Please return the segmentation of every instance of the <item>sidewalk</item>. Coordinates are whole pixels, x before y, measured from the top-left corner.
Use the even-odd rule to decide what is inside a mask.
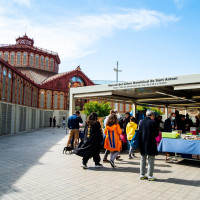
[[[117,169],[112,169],[109,163],[103,163],[104,167],[99,169],[94,168],[94,164],[91,158],[88,164],[89,169],[84,171],[81,167],[81,158],[73,154],[63,154],[62,152],[67,140],[67,136],[64,130],[56,128],[48,128],[29,133],[25,133],[0,137],[0,199],[5,200],[52,200],[63,200],[67,199],[71,200],[78,199],[92,200],[97,199],[105,200],[112,199],[133,199],[137,200],[142,199],[167,199],[174,200],[185,199],[196,200],[200,198],[200,163],[190,163],[186,162],[172,163],[165,163],[165,157],[161,155],[156,157],[154,174],[157,178],[157,182],[151,182],[144,180],[139,180],[139,166],[140,156],[138,152],[136,155],[138,157],[130,161],[126,152],[121,154],[122,161],[116,161]],[[100,157],[103,158],[103,153]]]

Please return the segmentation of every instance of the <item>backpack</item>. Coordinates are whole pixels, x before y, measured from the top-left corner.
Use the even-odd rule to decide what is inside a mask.
[[[135,130],[135,134],[132,139],[131,142],[131,144],[130,144],[133,148],[134,149],[139,148],[139,130]]]

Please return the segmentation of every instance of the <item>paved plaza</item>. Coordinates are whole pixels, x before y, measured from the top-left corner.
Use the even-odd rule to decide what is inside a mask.
[[[117,168],[115,169],[111,168],[110,164],[105,163],[103,168],[96,169],[92,160],[88,162],[89,169],[84,171],[81,167],[81,158],[73,154],[63,154],[62,151],[66,143],[67,136],[64,130],[56,128],[46,128],[34,132],[21,134],[4,136],[0,137],[0,199],[5,200],[40,200],[44,199],[61,200],[65,200],[81,199],[92,200],[99,199],[103,200],[112,199],[149,199],[166,199],[175,200],[184,199],[195,200],[200,199],[200,162],[192,162],[181,161],[177,163],[165,163],[165,155],[156,156],[155,169],[154,175],[158,178],[156,182],[150,182],[146,180],[139,180],[139,166],[140,156],[138,152],[135,159],[129,160],[126,152],[121,154],[122,160],[116,162]],[[103,157],[103,153],[101,153],[101,158]]]

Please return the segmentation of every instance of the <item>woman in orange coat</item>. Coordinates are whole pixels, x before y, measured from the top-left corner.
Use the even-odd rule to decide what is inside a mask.
[[[122,132],[122,131],[118,123],[117,116],[114,114],[112,114],[108,119],[107,124],[106,122],[105,132],[104,132],[106,136],[104,144],[104,148],[110,151],[111,155],[110,156],[110,161],[109,161],[112,167],[114,168],[116,167],[114,163],[114,161],[118,155],[122,148],[122,143],[120,139],[120,135]]]

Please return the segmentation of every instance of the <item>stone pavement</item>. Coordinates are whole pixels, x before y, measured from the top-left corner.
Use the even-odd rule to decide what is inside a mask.
[[[130,161],[126,152],[121,154],[122,160],[116,162],[117,168],[113,169],[108,163],[104,163],[104,167],[99,169],[94,168],[94,164],[91,159],[88,164],[89,169],[84,171],[81,167],[81,158],[73,154],[62,154],[62,150],[65,145],[67,138],[64,130],[56,128],[48,128],[29,133],[23,133],[15,135],[3,136],[0,137],[0,199],[5,200],[44,200],[48,199],[57,200],[61,200],[70,199],[68,200],[81,199],[91,200],[98,199],[104,200],[113,199],[150,199],[168,199],[173,200],[186,199],[195,200],[200,199],[200,162],[192,163],[187,162],[171,163],[165,163],[165,157],[162,155],[157,156],[155,164],[155,171],[154,175],[158,178],[156,182],[150,182],[146,180],[139,180],[139,153],[136,154],[138,157]],[[102,152],[101,158],[104,156]]]

